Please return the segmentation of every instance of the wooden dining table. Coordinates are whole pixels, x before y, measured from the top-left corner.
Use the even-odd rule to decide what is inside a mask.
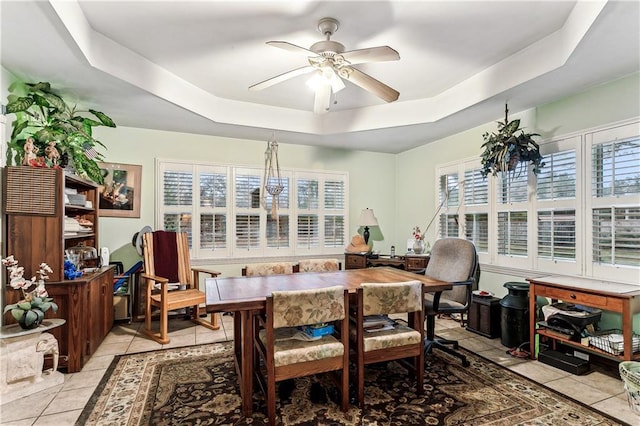
[[[439,292],[453,288],[451,283],[436,280],[423,275],[388,267],[358,269],[328,272],[313,272],[263,276],[219,278],[209,278],[205,279],[206,297],[206,310],[211,313],[220,312],[234,312],[234,354],[236,370],[238,377],[242,402],[242,411],[245,416],[251,416],[253,401],[253,331],[254,316],[265,311],[266,298],[274,290],[284,291],[293,290],[314,289],[340,285],[355,294],[357,288],[363,283],[387,283],[417,280],[423,283],[425,292]]]

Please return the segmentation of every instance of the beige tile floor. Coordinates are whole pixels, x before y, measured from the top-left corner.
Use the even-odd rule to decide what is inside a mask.
[[[61,426],[74,424],[115,355],[228,340],[232,338],[232,318],[224,315],[221,330],[212,331],[200,326],[195,326],[187,321],[171,320],[171,342],[167,345],[160,345],[139,334],[140,323],[116,325],[81,372],[65,375],[65,383],[49,389],[30,398],[25,398],[0,406],[0,425],[48,425]],[[468,331],[461,327],[458,322],[439,319],[437,323],[437,332],[441,337],[458,339],[462,346],[536,381],[587,404],[627,423],[634,425],[640,424],[640,416],[635,415],[628,406],[623,384],[620,380],[596,370],[586,375],[576,376],[536,361],[515,358],[507,354],[499,339],[489,339]]]

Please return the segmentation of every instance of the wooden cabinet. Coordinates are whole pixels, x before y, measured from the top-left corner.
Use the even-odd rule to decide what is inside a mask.
[[[38,168],[22,166],[6,167],[3,181],[4,185],[4,211],[6,215],[6,233],[7,253],[14,255],[25,268],[25,276],[32,276],[35,268],[42,262],[46,263],[54,270],[50,277],[50,281],[59,281],[64,279],[64,270],[65,250],[80,244],[97,250],[98,238],[98,188],[95,183],[73,176],[67,175],[60,169]],[[93,224],[81,232],[65,226],[65,218],[75,218]],[[79,204],[65,203],[65,190],[76,193],[78,197],[90,202],[91,207],[87,207],[85,203]]]
[[[430,257],[429,255],[404,255],[405,261],[405,270],[410,271],[416,271],[424,269],[427,267]]]
[[[60,357],[60,368],[65,369],[67,373],[79,372],[84,365],[102,342],[110,330],[113,324],[113,271],[111,267],[102,268],[97,272],[84,275],[80,278],[55,282],[48,282],[46,286],[50,297],[53,297],[59,308],[57,313],[47,311],[45,318],[63,318],[67,322],[62,326],[50,332],[58,339]]]
[[[359,254],[345,253],[345,269],[362,269],[367,267],[367,254]]]
[[[25,269],[25,277],[34,275],[39,264],[45,261],[53,270],[46,284],[47,290],[59,307],[58,313],[47,312],[46,318],[64,318],[67,322],[53,332],[59,342],[61,359],[60,366],[71,372],[79,371],[113,326],[113,272],[111,267],[102,268],[74,280],[64,280],[65,250],[75,246],[82,245],[97,250],[98,238],[98,187],[95,183],[67,174],[61,169],[40,168],[17,166],[5,168],[3,178],[3,211],[5,215],[3,230],[7,255],[13,255]],[[6,303],[16,303],[20,298],[20,293],[7,285],[4,292]],[[78,220],[85,224],[84,229],[70,226],[69,218]],[[9,324],[15,320],[6,314],[3,319]],[[95,267],[96,260],[84,266]]]
[[[500,299],[495,297],[479,297],[473,296],[469,311],[467,329],[489,338],[495,338],[500,336],[501,332],[501,320]]]

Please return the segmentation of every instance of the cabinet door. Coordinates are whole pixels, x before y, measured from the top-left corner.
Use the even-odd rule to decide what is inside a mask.
[[[89,331],[87,346],[87,355],[93,354],[111,329],[113,325],[113,269],[110,269],[94,276],[89,283],[89,307],[87,327]]]
[[[357,254],[345,254],[345,269],[361,269],[366,268],[366,256]]]

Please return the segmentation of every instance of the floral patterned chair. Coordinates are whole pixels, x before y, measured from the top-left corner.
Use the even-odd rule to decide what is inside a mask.
[[[341,269],[341,263],[336,259],[305,259],[298,262],[299,272],[324,272],[337,271]]]
[[[290,274],[294,272],[294,267],[293,263],[289,262],[275,262],[273,263],[268,263],[250,264],[243,267],[242,272],[242,276],[260,276],[280,274]]]
[[[266,298],[266,314],[255,317],[260,327],[255,327],[254,344],[256,353],[255,362],[259,363],[262,357],[266,371],[266,379],[259,368],[255,369],[262,388],[266,393],[267,413],[270,426],[274,425],[276,417],[276,383],[284,380],[326,372],[338,372],[335,376],[341,395],[341,410],[347,412],[348,404],[349,351],[348,346],[348,291],[341,286],[336,286],[318,289],[289,291],[275,291]],[[313,325],[323,323],[334,323],[334,334],[325,335],[315,341],[300,340],[298,326]]]
[[[358,405],[363,409],[364,401],[364,365],[386,361],[396,360],[411,373],[413,373],[416,380],[416,394],[422,394],[424,374],[424,356],[423,345],[424,327],[423,304],[423,288],[420,280],[394,283],[363,283],[357,290],[357,301],[356,306],[351,308],[353,320],[350,325],[350,344],[355,350],[353,351],[356,368],[356,377]],[[407,313],[408,320],[405,326],[400,320],[394,321],[392,328],[385,327],[381,329],[369,329],[365,322],[365,317]]]

